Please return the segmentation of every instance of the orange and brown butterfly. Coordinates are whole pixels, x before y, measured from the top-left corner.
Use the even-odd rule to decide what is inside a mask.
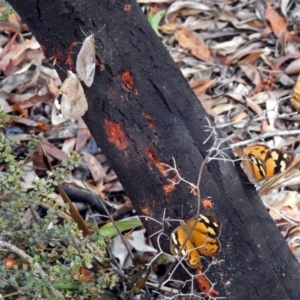
[[[189,266],[195,268],[200,263],[201,259],[201,255],[211,256],[217,253],[220,249],[220,244],[218,239],[220,232],[220,224],[215,218],[211,216],[207,216],[200,214],[197,219],[196,217],[190,219],[186,222],[182,222],[181,224],[171,235],[170,249],[173,255],[184,257]],[[188,235],[189,237],[184,246],[182,247]],[[190,235],[189,235],[189,234],[192,228],[192,231]],[[194,228],[193,227],[196,221],[196,224]]]
[[[263,144],[255,144],[246,147],[243,151],[243,156],[242,165],[245,172],[250,178],[256,181],[260,181],[271,177],[275,175],[283,172],[288,169],[295,157],[295,155],[293,152],[289,152],[275,148],[271,149],[267,146]]]

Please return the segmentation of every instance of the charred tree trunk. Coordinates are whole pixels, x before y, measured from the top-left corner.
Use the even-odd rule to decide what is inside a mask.
[[[212,142],[203,144],[209,134],[205,130],[207,114],[161,42],[152,30],[135,0],[96,1],[62,0],[43,1],[23,0],[10,0],[9,2],[27,24],[42,46],[47,57],[57,56],[57,64],[65,70],[71,69],[75,72],[76,56],[85,37],[82,30],[87,34],[95,33],[96,49],[98,62],[94,84],[85,90],[89,108],[83,119],[114,169],[139,214],[149,216],[161,222],[164,208],[170,218],[179,218],[196,215],[196,198],[185,183],[174,186],[167,179],[176,179],[175,172],[165,173],[166,169],[161,163],[172,165],[174,157],[181,176],[190,182],[196,183],[200,166]],[[201,195],[212,197],[215,207],[213,213],[222,224],[222,231],[220,239],[222,247],[217,257],[224,261],[212,268],[212,281],[218,283],[216,287],[222,296],[232,299],[298,299],[300,294],[300,271],[299,266],[251,185],[244,185],[245,177],[241,179],[232,164],[212,160],[207,166],[203,175],[201,186]],[[162,227],[153,221],[145,222],[145,226],[151,235]],[[169,241],[165,240],[162,247],[168,252]],[[63,80],[66,76],[58,67],[57,69]]]

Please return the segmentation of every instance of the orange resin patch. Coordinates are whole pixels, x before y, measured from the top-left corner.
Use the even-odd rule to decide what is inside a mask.
[[[124,149],[128,147],[130,143],[126,133],[123,129],[123,126],[121,122],[115,122],[108,119],[105,119],[104,125],[104,129],[108,137],[108,140],[118,148],[120,149]]]

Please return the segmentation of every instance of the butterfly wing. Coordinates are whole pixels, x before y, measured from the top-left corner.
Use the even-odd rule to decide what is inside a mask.
[[[270,151],[269,147],[263,144],[254,144],[256,145],[251,145],[246,147],[244,150],[244,154],[249,157],[250,156],[248,155],[253,156],[262,160],[265,161],[265,160],[267,156]]]
[[[192,267],[195,268],[200,262],[200,256],[198,252],[195,248],[197,248],[193,244],[189,238],[180,252],[180,249],[186,239],[187,235],[184,224],[183,225],[179,227],[172,233],[171,238],[171,243],[170,248],[172,253],[181,257],[185,257],[186,262]]]
[[[196,225],[191,233],[190,240],[197,249],[200,254],[204,255],[209,256],[213,255],[218,252],[220,248],[220,244],[218,238],[220,231],[220,225],[214,217],[209,216],[205,216],[201,214],[198,218]],[[187,223],[187,227],[192,228],[195,222],[196,218],[191,218]]]
[[[85,95],[84,91],[80,82],[77,75],[70,71],[68,71],[68,78],[69,82],[68,86],[65,91],[62,91],[63,96],[61,102],[61,114],[65,120],[71,119],[69,120],[76,120],[85,114],[88,108],[88,104]]]
[[[295,157],[295,153],[289,152],[273,148],[267,156],[265,162],[266,169],[266,173],[265,178],[268,178],[273,176],[284,171],[290,166],[293,161]]]
[[[57,125],[63,122],[67,121],[67,117],[66,119],[62,114],[61,109],[61,104],[66,96],[67,91],[72,80],[68,73],[68,76],[64,81],[61,86],[57,95],[54,101],[52,109],[51,120],[54,125]]]
[[[260,181],[266,178],[266,169],[265,162],[266,158],[270,156],[270,148],[263,144],[257,144],[255,145],[251,145],[245,148],[244,151],[242,165],[245,172],[248,176],[248,177],[252,178],[257,181]]]
[[[271,177],[286,170],[290,166],[293,161],[295,157],[295,153],[285,151],[278,149],[271,149],[263,144],[258,144],[254,145],[251,145],[245,148],[243,158],[242,164],[245,171],[248,176],[258,181]]]
[[[94,34],[92,34],[85,39],[79,52],[77,57],[76,64],[76,72],[79,78],[89,87],[91,86],[94,80],[95,70],[96,65],[95,62],[95,43]]]

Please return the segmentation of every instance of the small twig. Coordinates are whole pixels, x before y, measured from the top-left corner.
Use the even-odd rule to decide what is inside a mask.
[[[175,172],[178,178],[178,179],[175,183],[173,180],[169,179],[167,180],[170,182],[174,184],[175,185],[177,185],[182,181],[186,183],[192,187],[194,189],[197,187],[192,183],[188,181],[181,177],[178,170],[177,169],[176,162],[174,158],[175,157],[172,157],[173,161],[174,167],[171,167],[170,165],[162,163],[162,165],[169,167],[169,169],[165,170],[164,173],[169,173],[167,172],[173,171]]]

